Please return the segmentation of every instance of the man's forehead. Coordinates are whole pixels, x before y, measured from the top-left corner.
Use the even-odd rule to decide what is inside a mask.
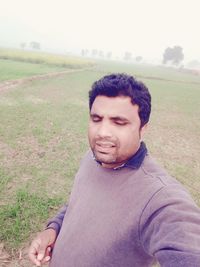
[[[113,97],[101,96],[101,95],[96,97],[91,109],[91,114],[96,114],[100,116],[118,117],[122,117],[126,118],[133,115],[133,114],[138,113],[138,105],[133,105],[131,101],[131,98],[127,96],[121,96]]]
[[[134,107],[139,107],[131,102],[131,98],[128,96],[121,96],[111,97],[100,95],[96,97],[94,101],[91,109],[94,108],[100,108],[107,107],[107,106],[120,108],[127,107],[131,108]]]

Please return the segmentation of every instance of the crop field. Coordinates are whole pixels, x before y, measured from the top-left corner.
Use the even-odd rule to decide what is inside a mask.
[[[5,80],[15,79],[34,75],[47,73],[52,72],[62,71],[68,69],[77,69],[89,67],[93,66],[94,62],[81,58],[61,55],[57,55],[35,51],[26,51],[0,48],[0,82]]]
[[[27,247],[34,233],[44,228],[46,222],[69,197],[74,177],[82,157],[88,148],[87,135],[88,109],[88,91],[94,81],[106,74],[113,72],[128,72],[144,82],[150,89],[152,96],[152,114],[145,140],[149,150],[166,169],[181,182],[182,182],[191,193],[197,204],[200,205],[200,165],[199,161],[200,141],[199,137],[200,133],[200,77],[169,68],[117,63],[97,62],[93,68],[80,71],[72,72],[42,80],[34,80],[0,91],[0,229],[0,253],[4,252],[4,260],[0,260],[0,266],[31,266],[26,260]],[[49,72],[59,71],[62,67],[44,65],[25,62],[19,62],[2,59],[0,63],[0,74],[5,77],[3,81]],[[10,76],[6,75],[10,68]]]

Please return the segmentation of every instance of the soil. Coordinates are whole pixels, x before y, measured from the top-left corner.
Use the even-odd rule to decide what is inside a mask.
[[[29,260],[28,257],[28,245],[24,248],[21,249],[17,252],[13,253],[13,255],[7,253],[4,247],[4,244],[2,243],[0,243],[0,267],[31,267],[33,266]]]

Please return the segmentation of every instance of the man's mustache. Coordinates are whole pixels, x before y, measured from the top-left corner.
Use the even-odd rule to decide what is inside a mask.
[[[118,141],[117,143],[117,141],[110,138],[96,138],[95,140],[95,144],[102,146],[117,146]]]

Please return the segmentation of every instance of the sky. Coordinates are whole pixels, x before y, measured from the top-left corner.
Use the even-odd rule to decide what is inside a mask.
[[[20,47],[20,43],[24,42],[29,43],[32,41],[40,42],[42,50],[57,51],[61,53],[80,53],[81,49],[95,49],[102,50],[106,52],[111,51],[113,56],[120,57],[127,51],[132,53],[133,57],[140,56],[148,60],[158,60],[162,61],[162,55],[167,46],[172,47],[176,45],[183,47],[183,51],[186,61],[197,59],[200,60],[200,17],[199,13],[200,7],[200,0],[90,0],[0,0],[0,46],[13,46]]]

